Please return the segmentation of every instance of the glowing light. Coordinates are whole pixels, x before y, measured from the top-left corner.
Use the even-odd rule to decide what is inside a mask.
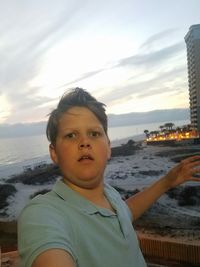
[[[169,140],[181,141],[187,139],[193,139],[198,138],[200,137],[199,132],[195,129],[193,129],[189,131],[184,131],[184,129],[180,129],[181,133],[178,131],[177,131],[174,133],[169,133],[164,136],[163,137],[163,133],[161,133],[156,136],[152,135],[152,136],[147,138],[146,141],[148,142],[153,141],[153,142]]]

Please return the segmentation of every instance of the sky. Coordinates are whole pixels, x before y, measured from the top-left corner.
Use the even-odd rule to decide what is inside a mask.
[[[191,25],[200,23],[200,0],[170,0],[166,1],[156,0],[67,0],[60,0],[56,1],[50,0],[0,0],[0,124],[26,123],[43,121],[47,119],[47,115],[57,104],[59,99],[68,88],[81,87],[87,90],[100,101],[107,105],[107,113],[120,114],[132,112],[143,112],[160,109],[183,108],[189,108],[186,49],[184,38]]]

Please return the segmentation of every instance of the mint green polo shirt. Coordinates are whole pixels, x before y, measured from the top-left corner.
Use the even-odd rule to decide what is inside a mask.
[[[76,267],[147,267],[142,255],[135,232],[132,225],[132,219],[130,210],[117,191],[105,183],[104,192],[117,214],[107,209],[98,207],[74,191],[61,181],[58,181],[50,192],[44,195],[40,195],[33,199],[24,209],[20,216],[18,223],[18,246],[21,257],[22,267],[31,267],[34,260],[41,253],[51,248],[63,249],[70,253],[76,263]]]

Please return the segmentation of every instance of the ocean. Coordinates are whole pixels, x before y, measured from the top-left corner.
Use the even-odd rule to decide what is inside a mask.
[[[23,167],[27,165],[33,165],[38,163],[44,161],[48,163],[51,162],[49,155],[48,148],[48,142],[45,135],[39,135],[37,136],[31,136],[14,138],[0,139],[0,179],[7,178],[12,175],[23,172]],[[158,130],[160,125],[162,125],[166,122],[159,122],[155,123],[132,125],[128,126],[112,127],[108,129],[108,134],[112,144],[113,140],[114,141],[126,138],[135,139],[133,138],[139,135],[142,135],[145,129],[148,129],[149,131]],[[190,122],[187,120],[180,121],[172,121],[177,126],[188,124]]]

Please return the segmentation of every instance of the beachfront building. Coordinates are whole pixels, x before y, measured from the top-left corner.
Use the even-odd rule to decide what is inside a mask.
[[[193,128],[198,130],[200,133],[200,24],[196,24],[198,25],[193,25],[190,27],[188,32],[185,37],[185,40],[187,48],[187,53],[188,73],[189,92],[190,106],[190,114],[191,124]]]

